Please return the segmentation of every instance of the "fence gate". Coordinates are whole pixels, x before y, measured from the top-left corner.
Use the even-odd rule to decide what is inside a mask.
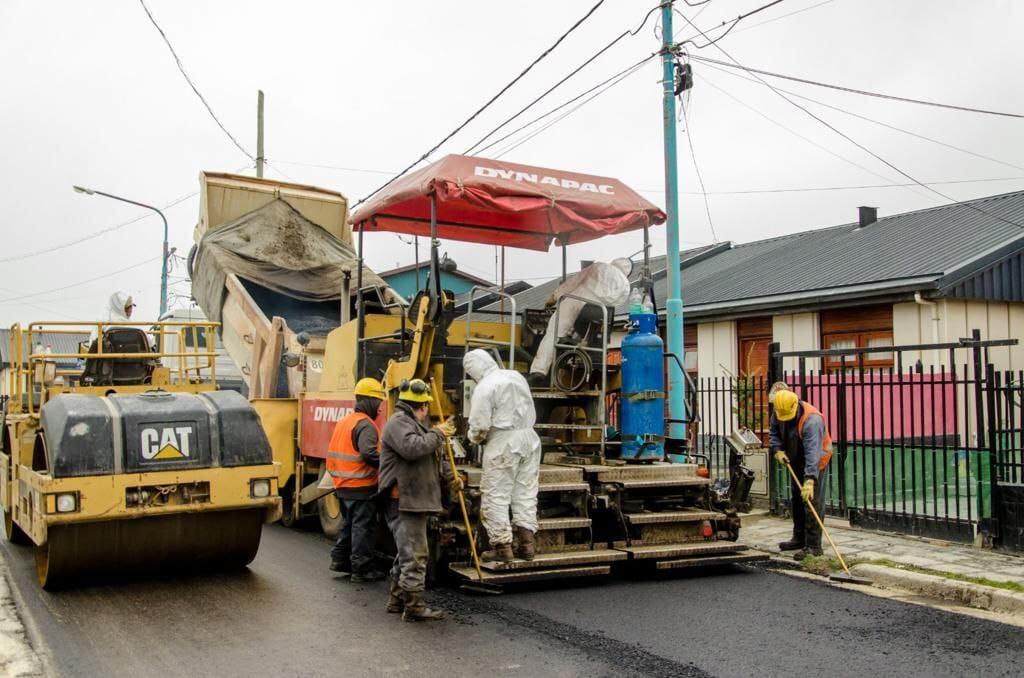
[[[826,512],[865,527],[970,542],[979,534],[998,537],[1000,525],[1006,548],[1024,548],[1024,471],[1021,440],[1021,376],[997,375],[987,361],[988,348],[1016,344],[1016,340],[982,341],[976,330],[973,338],[945,344],[782,352],[773,344],[769,382],[783,381],[802,398],[821,409],[833,439],[833,459],[827,476]],[[786,470],[773,462],[772,511],[780,514],[788,510],[791,487]],[[943,357],[925,368],[917,357],[924,354]],[[783,371],[784,358],[795,359],[796,369]],[[881,357],[888,366],[878,367]]]

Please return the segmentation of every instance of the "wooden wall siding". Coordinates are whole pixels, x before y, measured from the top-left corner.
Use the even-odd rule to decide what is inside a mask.
[[[737,337],[740,339],[764,338],[773,336],[772,316],[765,316],[763,317],[743,319],[737,321]]]
[[[891,304],[878,305],[828,310],[821,312],[820,325],[822,335],[872,331],[893,331],[893,308]]]

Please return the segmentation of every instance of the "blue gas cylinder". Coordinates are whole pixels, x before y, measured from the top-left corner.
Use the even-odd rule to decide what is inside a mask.
[[[630,332],[623,340],[621,346],[622,365],[621,369],[622,383],[620,403],[621,459],[635,461],[654,461],[664,459],[665,414],[664,409],[664,345],[657,333],[657,316],[653,313],[630,313]]]

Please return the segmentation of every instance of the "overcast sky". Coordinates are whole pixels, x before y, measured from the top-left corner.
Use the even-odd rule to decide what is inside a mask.
[[[160,226],[154,215],[56,252],[48,249],[145,214],[140,209],[71,192],[76,183],[162,206],[197,190],[199,170],[233,171],[252,164],[215,124],[175,66],[174,60],[137,0],[93,2],[0,0],[0,116],[2,244],[0,248],[0,324],[41,319],[95,318],[117,288],[135,295],[140,317],[155,317],[158,305]],[[354,202],[431,147],[522,69],[590,8],[596,0],[245,2],[147,0],[188,71],[228,130],[253,154],[257,88],[266,92],[266,174],[339,190]],[[1024,3],[1012,0],[787,0],[741,22],[719,45],[745,65],[870,90],[1002,111],[1024,112],[1020,67],[1024,62]],[[852,221],[858,204],[876,205],[882,215],[941,204],[944,199],[915,187],[802,192],[730,194],[722,192],[907,183],[907,179],[831,132],[767,88],[694,62],[696,80],[686,112],[718,240],[740,242]],[[914,177],[925,182],[1002,179],[935,187],[956,200],[1024,189],[1024,121],[892,102],[774,80],[777,87],[1019,167],[981,159],[802,100],[802,104]],[[664,206],[660,68],[653,62],[503,157],[511,161],[617,177]],[[656,1],[609,0],[532,72],[440,151],[459,153],[627,28],[635,28]],[[657,49],[654,16],[637,35],[623,40],[524,116],[524,122],[618,72]],[[681,238],[688,247],[714,240],[681,123]],[[716,0],[695,9],[677,1],[678,8],[706,30],[763,4],[766,0]],[[413,262],[412,249],[389,234],[367,236],[369,265],[379,270]],[[532,279],[558,274],[559,255],[509,251],[506,277]],[[640,234],[629,234],[569,248],[570,266],[639,249]],[[171,246],[187,253],[200,202],[193,196],[168,209]],[[463,269],[485,278],[495,276],[493,247],[445,244]],[[188,298],[183,266],[176,267],[172,292]],[[663,226],[652,230],[656,254],[665,251]],[[725,59],[713,46],[693,54]],[[490,157],[523,137],[517,136],[487,152]],[[677,35],[692,33],[677,16]]]

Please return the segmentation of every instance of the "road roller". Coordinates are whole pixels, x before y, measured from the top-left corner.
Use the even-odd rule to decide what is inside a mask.
[[[38,582],[46,589],[60,588],[84,579],[112,579],[204,570],[244,568],[257,554],[263,523],[279,520],[281,508],[277,485],[279,471],[257,413],[240,393],[217,389],[214,334],[216,322],[103,323],[39,322],[11,327],[8,396],[2,409],[2,451],[0,455],[0,500],[7,539],[35,547]]]

